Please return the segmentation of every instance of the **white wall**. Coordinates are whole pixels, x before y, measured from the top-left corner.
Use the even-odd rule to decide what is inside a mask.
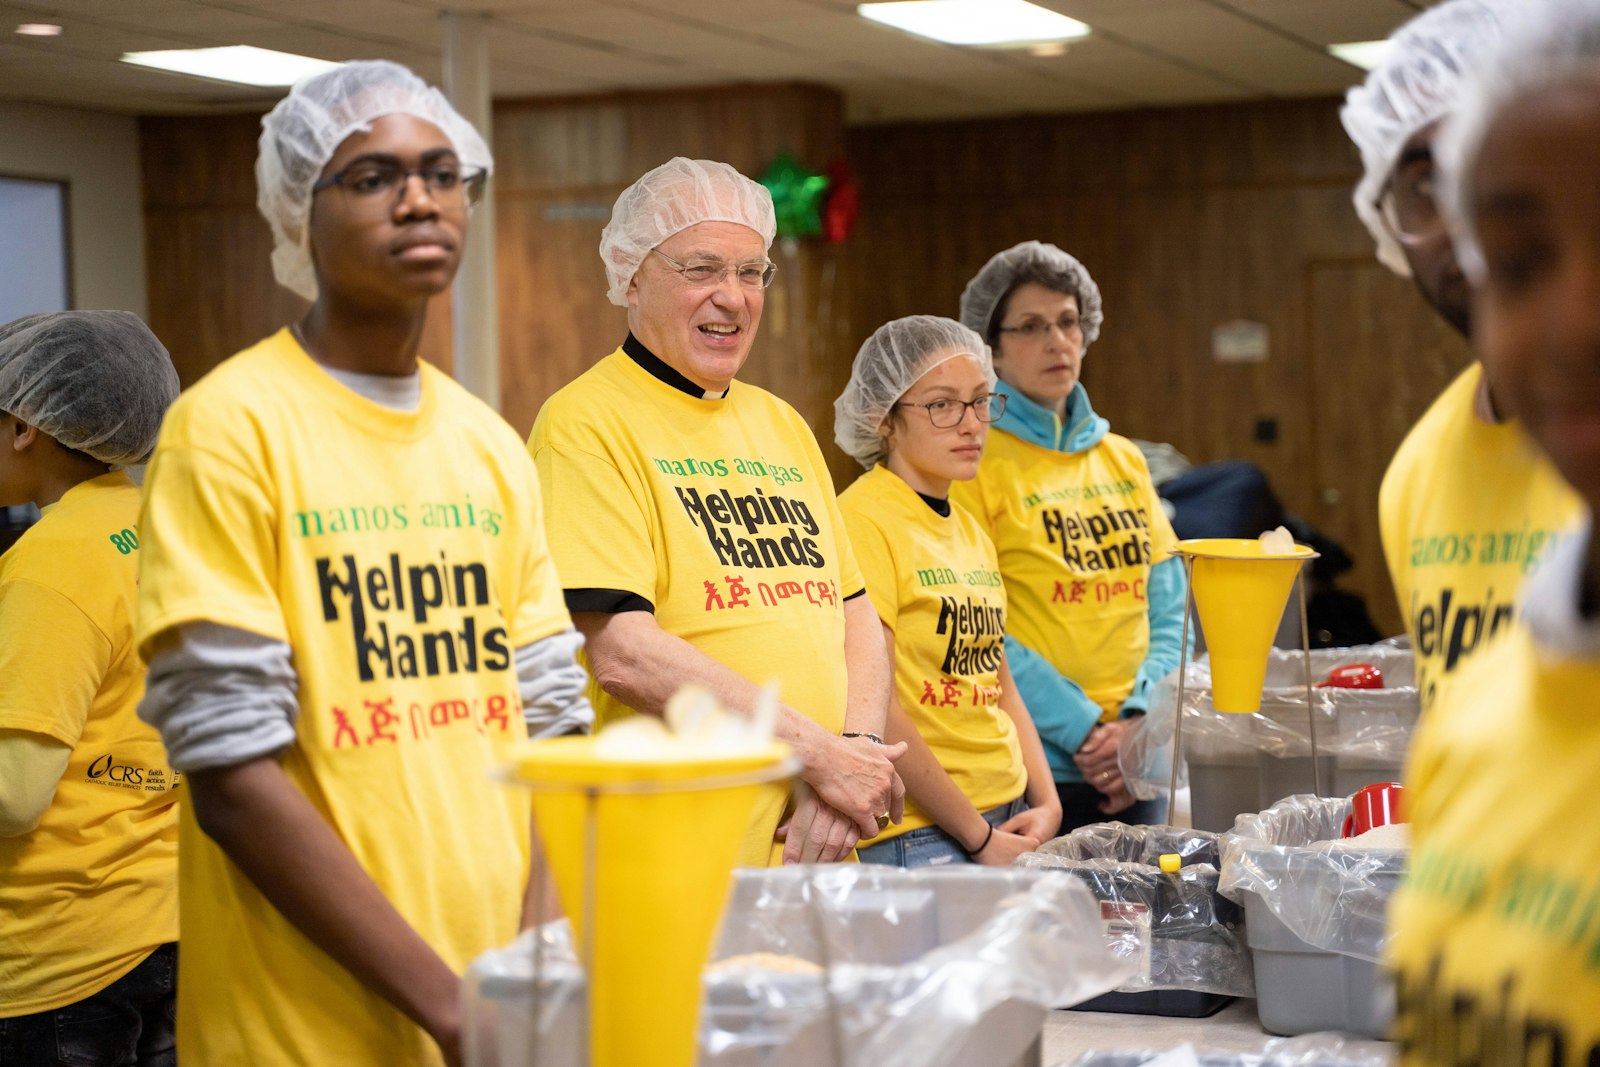
[[[123,308],[146,318],[147,307],[137,121],[135,117],[0,101],[0,175],[68,181],[74,308]],[[13,266],[0,263],[0,278]]]

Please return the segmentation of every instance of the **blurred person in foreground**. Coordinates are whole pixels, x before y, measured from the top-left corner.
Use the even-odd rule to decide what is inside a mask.
[[[776,680],[781,703],[776,732],[804,762],[794,789],[765,786],[737,856],[740,866],[849,859],[855,845],[901,817],[903,787],[893,767],[905,746],[883,744],[891,672],[877,621],[843,525],[829,472],[811,430],[792,406],[757,386],[734,380],[752,352],[775,267],[767,255],[777,227],[770,193],[725,163],[677,157],[646,173],[619,196],[599,244],[613,303],[627,308],[628,332],[620,346],[549,399],[540,412],[529,440],[546,496],[552,549],[569,611],[586,638],[594,704],[603,722],[637,713],[661,715],[671,694],[690,681],[707,687],[732,709],[754,709],[760,684]]]
[[[171,1066],[175,1061],[179,783],[156,732],[135,714],[146,676],[135,645],[140,493],[126,468],[142,463],[153,449],[163,416],[178,392],[178,378],[165,349],[137,316],[119,310],[35,314],[0,327],[0,506],[36,502],[43,515],[0,559],[0,915],[0,1063]]]
[[[951,319],[914,315],[887,323],[865,341],[855,359],[850,380],[836,404],[835,440],[868,470],[840,496],[841,509],[893,659],[896,683],[885,737],[910,746],[897,765],[908,789],[905,820],[860,851],[862,861],[913,867],[965,862],[1002,866],[1054,836],[1061,819],[1060,803],[1041,742],[1004,660],[1006,596],[993,543],[974,516],[949,501],[951,483],[976,476],[989,424],[1004,412],[987,346],[977,334]]]
[[[452,284],[467,236],[470,208],[492,164],[482,139],[438,92],[397,64],[366,60],[302,80],[261,122],[257,202],[274,230],[277,279],[313,303],[301,320],[221,363],[174,404],[148,472],[138,636],[151,668],[141,715],[160,729],[173,764],[187,775],[190,797],[181,822],[179,1056],[207,1067],[460,1063],[460,973],[477,954],[504,945],[539,914],[530,795],[496,779],[525,739],[584,731],[592,722],[572,630],[545,542],[536,474],[516,434],[493,411],[419,357],[428,302]]]
[[[1407,793],[1414,838],[1410,873],[1390,912],[1399,980],[1397,1033],[1406,1063],[1419,1064],[1514,1063],[1575,1065],[1600,1063],[1600,823],[1593,813],[1600,761],[1600,547],[1594,536],[1594,515],[1600,507],[1600,1],[1538,0],[1501,45],[1477,61],[1439,142],[1445,204],[1464,271],[1474,286],[1474,343],[1500,403],[1517,419],[1584,503],[1578,529],[1554,548],[1521,591],[1524,624],[1471,660],[1414,738]]]
[[[1123,779],[1118,757],[1126,733],[1145,712],[1154,683],[1179,666],[1186,585],[1182,560],[1172,554],[1177,542],[1141,451],[1094,411],[1080,377],[1088,349],[1099,336],[1104,316],[1100,289],[1082,263],[1054,245],[1029,240],[992,256],[961,294],[961,321],[990,344],[1005,406],[989,438],[975,479],[954,484],[952,498],[977,516],[995,543],[1007,596],[1006,661],[1042,738],[1062,806],[1064,832],[1114,816],[1127,823],[1161,821],[1165,800],[1135,801]]]
[[[1512,628],[1518,591],[1540,558],[1574,525],[1580,503],[1515,420],[1505,399],[1506,388],[1485,364],[1475,361],[1439,396],[1397,449],[1380,488],[1379,521],[1386,560],[1415,656],[1416,678],[1424,710],[1431,709],[1464,663]],[[1450,0],[1421,13],[1390,36],[1391,49],[1361,85],[1349,91],[1340,119],[1361,153],[1365,171],[1354,192],[1354,207],[1376,242],[1379,261],[1413,280],[1421,297],[1458,333],[1472,341],[1477,326],[1469,291],[1439,207],[1437,189],[1445,174],[1435,149],[1439,131],[1458,106],[1462,83],[1487,51],[1544,0]]]

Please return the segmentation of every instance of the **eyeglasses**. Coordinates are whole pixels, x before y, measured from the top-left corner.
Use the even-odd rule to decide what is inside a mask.
[[[691,285],[702,286],[721,285],[730,273],[735,275],[742,287],[750,289],[764,289],[773,282],[777,269],[776,264],[769,260],[732,265],[727,265],[719,261],[703,261],[691,263],[684,263],[653,248],[652,252],[664,260]]]
[[[988,393],[967,401],[952,399],[942,399],[924,403],[897,402],[894,407],[913,407],[925,410],[933,426],[940,429],[955,428],[964,420],[967,409],[971,408],[978,421],[991,424],[1002,415],[1006,405],[1007,395],[996,393]]]
[[[464,168],[455,161],[436,161],[419,168],[409,169],[394,161],[364,159],[312,185],[313,194],[337,185],[353,202],[365,205],[388,206],[397,199],[397,190],[404,190],[412,176],[421,176],[429,197],[442,207],[451,208],[474,205],[479,201],[486,183],[487,171],[481,168]]]
[[[1068,314],[1053,323],[1038,319],[1030,320],[1015,326],[1002,326],[998,328],[999,332],[1013,334],[1025,341],[1034,342],[1044,340],[1052,329],[1058,330],[1065,338],[1070,339],[1076,334],[1081,335],[1081,320],[1075,315]]]
[[[1434,170],[1431,160],[1396,171],[1376,204],[1387,230],[1399,241],[1406,244],[1421,244],[1442,235],[1447,227],[1437,204]]]

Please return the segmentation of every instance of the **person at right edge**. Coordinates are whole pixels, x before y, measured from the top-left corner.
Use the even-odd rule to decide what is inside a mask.
[[[1475,361],[1440,395],[1407,436],[1393,458],[1380,488],[1379,517],[1384,553],[1415,655],[1416,680],[1425,713],[1440,702],[1440,691],[1469,659],[1509,629],[1520,587],[1537,562],[1574,525],[1580,502],[1506,411],[1499,384]],[[1365,171],[1354,192],[1354,207],[1376,242],[1379,261],[1402,276],[1412,276],[1419,292],[1440,317],[1469,341],[1474,335],[1470,295],[1436,201],[1435,137],[1455,107],[1462,80],[1485,51],[1529,9],[1526,0],[1450,0],[1417,16],[1393,34],[1387,59],[1347,95],[1340,119],[1361,153]]]
[[[1173,554],[1176,538],[1141,452],[1094,411],[1080,377],[1087,351],[1100,334],[1103,312],[1100,290],[1083,264],[1055,245],[1029,240],[994,255],[970,281],[960,298],[960,321],[990,344],[1004,408],[991,433],[975,478],[952,484],[951,499],[977,516],[997,551],[1007,602],[1005,656],[1020,694],[1040,734],[1062,806],[1061,833],[1114,816],[1126,823],[1160,822],[1164,800],[1135,801],[1123,780],[1118,756],[1128,729],[1146,710],[1153,683],[1179,666],[1186,590],[1183,562]]]
[[[1600,505],[1600,0],[1528,0],[1526,10],[1493,49],[1475,59],[1439,141],[1442,201],[1464,273],[1473,285],[1474,346],[1501,402],[1584,501],[1579,527],[1551,550],[1521,589],[1519,625],[1469,660],[1416,731],[1406,775],[1406,810],[1413,838],[1407,876],[1390,905],[1391,961],[1398,972],[1395,1033],[1405,1065],[1575,1067],[1600,1063],[1600,822],[1593,810],[1600,763],[1600,555],[1592,518]]]

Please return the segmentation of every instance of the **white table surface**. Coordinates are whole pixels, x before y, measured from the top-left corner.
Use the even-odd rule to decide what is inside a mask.
[[[1189,1042],[1202,1051],[1244,1052],[1259,1051],[1273,1036],[1260,1027],[1253,998],[1239,998],[1208,1019],[1188,1019],[1145,1015],[1066,1011],[1051,1011],[1044,1022],[1042,1064],[1046,1067],[1069,1063],[1088,1051],[1135,1050],[1167,1050]],[[1396,1057],[1393,1043],[1347,1038],[1346,1052],[1360,1056],[1386,1054],[1392,1063]]]

